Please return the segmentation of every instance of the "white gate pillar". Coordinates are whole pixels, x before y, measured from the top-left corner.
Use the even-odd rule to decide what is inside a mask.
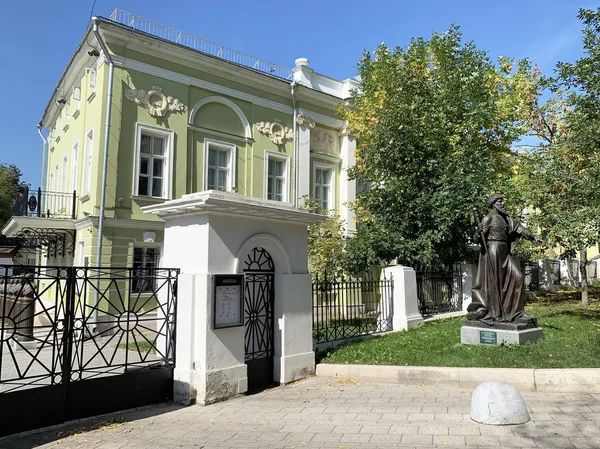
[[[246,392],[248,388],[248,368],[245,362],[244,326],[213,329],[213,275],[242,273],[247,255],[255,248],[264,248],[273,259],[275,296],[274,301],[273,370],[272,379],[283,384],[314,374],[315,363],[312,345],[312,309],[311,278],[307,270],[307,225],[327,218],[279,202],[246,197],[226,192],[207,191],[183,196],[182,198],[143,208],[144,212],[159,215],[165,220],[164,246],[161,265],[181,269],[178,291],[176,362],[174,377],[174,400],[184,404],[194,403],[209,404]]]
[[[423,319],[419,312],[418,307],[417,286],[415,269],[401,265],[384,268],[385,277],[388,278],[391,274],[393,281],[393,315],[392,324],[393,330],[406,330],[417,327],[423,323]]]

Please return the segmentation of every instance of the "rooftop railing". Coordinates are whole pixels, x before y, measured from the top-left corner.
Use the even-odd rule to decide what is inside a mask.
[[[279,78],[288,80],[292,80],[292,69],[278,65],[207,40],[200,38],[176,29],[158,23],[119,9],[115,9],[109,19],[114,22],[130,27],[136,30],[195,50],[230,62],[236,64]]]

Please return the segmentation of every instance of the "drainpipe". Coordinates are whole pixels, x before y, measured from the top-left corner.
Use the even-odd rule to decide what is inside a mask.
[[[43,126],[41,120],[37,126],[37,130],[43,142],[43,149],[42,168],[40,189],[46,190],[47,165],[48,149],[48,140],[46,139],[41,131]],[[41,198],[38,198],[39,208],[40,212],[41,211],[45,210],[45,195],[41,195]],[[37,264],[41,266],[42,262],[42,255],[41,251],[36,251]],[[38,287],[39,285],[39,278],[38,280]]]
[[[293,198],[292,205],[297,208],[298,204],[298,200],[297,196],[298,190],[298,161],[299,157],[298,153],[297,136],[297,111],[295,99],[295,90],[296,82],[292,81],[290,85],[291,89],[291,94],[293,105],[293,144],[294,166]]]
[[[114,74],[114,63],[104,41],[98,31],[100,21],[98,17],[92,17],[93,32],[105,56],[109,62],[109,70],[108,87],[106,103],[106,121],[104,139],[103,157],[102,178],[100,185],[101,187],[101,194],[97,243],[96,266],[99,269],[101,265],[102,245],[104,221],[107,171],[110,130],[113,82]],[[96,291],[94,306],[94,330],[96,327],[98,312],[98,295]]]
[[[40,188],[46,190],[47,163],[48,142],[44,136],[41,131],[42,129],[42,121],[37,126],[37,130],[43,142],[43,155],[42,166],[41,181]],[[40,202],[40,210],[44,210],[44,204],[43,200],[44,196],[42,198],[38,198],[38,202]]]

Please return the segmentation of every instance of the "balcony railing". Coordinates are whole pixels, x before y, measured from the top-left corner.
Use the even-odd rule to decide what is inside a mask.
[[[224,46],[192,35],[116,8],[109,19],[114,22],[124,25],[145,33],[207,54],[248,68],[280,78],[288,80],[292,80],[292,69],[278,65]]]
[[[72,219],[76,219],[76,214],[77,196],[75,191],[68,193],[45,191],[40,189],[32,190],[25,188],[14,201],[12,211],[12,216],[26,216],[42,218],[51,218]]]

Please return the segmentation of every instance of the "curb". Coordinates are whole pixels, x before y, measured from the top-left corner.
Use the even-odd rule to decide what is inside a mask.
[[[328,377],[387,383],[449,386],[469,388],[475,388],[481,383],[488,380],[495,380],[509,382],[521,391],[552,393],[600,393],[600,368],[557,369],[485,368],[439,367],[424,367],[404,366],[325,364],[321,363],[316,366],[316,376],[321,377]]]

